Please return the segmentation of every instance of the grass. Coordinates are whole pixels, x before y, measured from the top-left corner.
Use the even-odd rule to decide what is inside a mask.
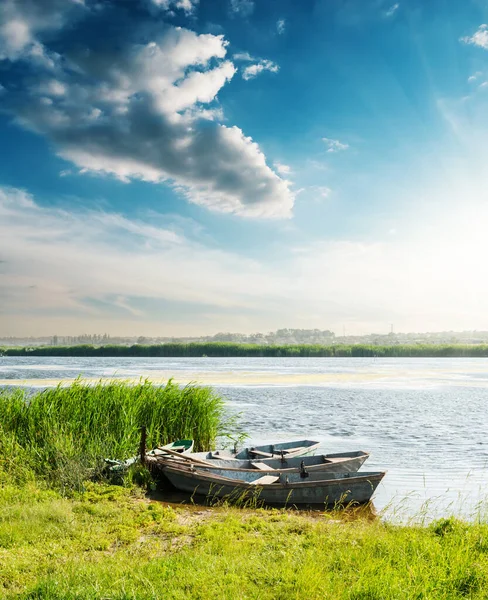
[[[34,485],[20,487],[6,486],[0,489],[0,597],[30,599],[189,599],[319,599],[328,598],[352,600],[486,598],[488,586],[488,526],[484,524],[466,524],[454,519],[439,521],[427,527],[397,526],[364,520],[343,522],[333,513],[313,517],[284,510],[245,510],[228,507],[213,509],[202,507],[170,507],[143,499],[136,490],[98,484],[88,484],[85,491],[68,499],[53,491],[43,490]]]
[[[72,346],[46,346],[15,348],[10,347],[0,348],[0,355],[11,356],[89,356],[112,357],[253,357],[488,357],[488,344],[399,344],[387,345],[365,344],[336,344],[330,345],[308,344],[292,344],[274,345],[226,342],[195,342],[193,343],[169,343],[149,345],[136,344],[131,346],[115,345],[95,346],[87,344]]]
[[[211,448],[218,436],[224,434],[232,422],[225,422],[224,401],[208,387],[189,385],[182,388],[170,380],[164,388],[154,385],[146,380],[132,386],[122,381],[101,382],[92,386],[78,380],[69,386],[60,386],[30,395],[24,390],[17,388],[0,390],[0,482],[22,483],[43,480],[49,485],[66,489],[78,489],[97,466],[101,467],[104,457],[124,459],[137,454],[140,440],[140,427],[147,426],[147,447],[152,448],[180,438],[194,438],[196,450]]]

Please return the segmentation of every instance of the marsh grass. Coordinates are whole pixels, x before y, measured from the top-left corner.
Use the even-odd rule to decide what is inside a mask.
[[[300,599],[369,600],[485,598],[488,587],[488,525],[478,522],[470,524],[449,517],[426,526],[404,526],[385,523],[380,520],[342,520],[339,510],[312,516],[288,510],[235,508],[171,507],[145,500],[136,490],[88,482],[84,492],[65,498],[55,491],[43,490],[34,485],[16,487],[7,485],[0,488],[0,597],[50,600],[67,599],[212,599],[245,600]]]
[[[125,459],[138,453],[141,426],[147,427],[147,447],[151,448],[181,438],[194,438],[196,450],[211,448],[218,436],[224,434],[233,423],[225,418],[223,400],[209,388],[191,384],[181,388],[171,380],[162,388],[145,379],[135,386],[119,380],[88,385],[79,379],[70,385],[53,388],[31,394],[18,388],[0,390],[0,480],[21,483],[42,479],[49,484],[66,489],[79,489],[94,469],[103,467],[103,458]]]
[[[426,343],[383,345],[369,344],[346,344],[338,343],[331,345],[307,344],[261,344],[230,342],[198,342],[186,343],[176,342],[163,344],[126,346],[120,345],[94,346],[86,344],[74,346],[45,346],[14,348],[0,348],[0,355],[11,356],[54,356],[145,357],[312,357],[475,357],[488,357],[488,344],[430,344]]]

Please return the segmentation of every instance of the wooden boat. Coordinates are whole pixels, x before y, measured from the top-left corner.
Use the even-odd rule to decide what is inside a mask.
[[[169,464],[164,467],[164,474],[176,488],[182,491],[213,498],[226,498],[237,500],[252,498],[269,504],[290,505],[346,505],[350,503],[364,503],[370,500],[376,488],[386,473],[384,472],[344,473],[309,472],[305,473],[284,473],[278,472],[274,475],[264,474],[260,472],[240,471],[224,469],[207,470],[180,464]]]
[[[277,470],[282,473],[299,472],[304,468],[308,471],[343,472],[356,472],[369,457],[369,453],[362,451],[348,452],[304,457],[264,459],[260,461],[247,460],[214,458],[209,460],[198,459],[198,468],[210,470],[220,469],[256,472],[258,470],[264,473],[274,474]],[[171,458],[167,454],[154,457],[147,455],[157,471],[157,465],[164,467],[168,459],[172,464],[179,457]],[[192,453],[189,458],[196,457]]]
[[[228,460],[232,459],[243,460],[268,459],[281,457],[290,458],[309,455],[316,451],[321,442],[306,440],[298,440],[300,441],[281,442],[279,443],[248,447],[236,452],[230,452],[225,450],[217,451],[194,453],[195,458],[206,460],[211,459],[224,459]]]
[[[168,456],[168,453],[164,450],[170,450],[182,454],[191,454],[194,446],[194,441],[191,439],[180,439],[160,447],[154,449],[148,452],[145,456]]]
[[[182,454],[188,454],[192,452],[194,445],[194,440],[180,439],[158,448],[154,449],[147,453],[145,457],[155,457],[170,456],[165,450],[169,450],[172,452]],[[140,455],[123,460],[118,460],[105,458],[106,467],[110,473],[123,473],[132,465],[140,461]]]

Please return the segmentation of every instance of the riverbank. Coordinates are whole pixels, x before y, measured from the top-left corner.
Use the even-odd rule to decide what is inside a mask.
[[[0,391],[0,598],[47,599],[215,599],[335,598],[339,599],[482,598],[488,586],[488,525],[475,520],[470,525],[449,518],[426,526],[386,523],[366,512],[352,520],[350,513],[331,512],[301,513],[291,510],[252,510],[233,507],[179,506],[148,499],[144,490],[151,481],[142,469],[125,478],[124,487],[92,482],[93,468],[107,456],[122,458],[136,454],[142,424],[147,425],[149,445],[163,443],[168,437],[195,437],[198,446],[211,444],[228,426],[221,398],[208,388],[193,386],[181,389],[172,382],[162,389],[146,381],[134,386],[112,381],[88,386],[80,381],[73,385],[27,396],[28,392],[18,389]],[[132,485],[136,478],[144,488]]]
[[[85,489],[69,498],[32,484],[21,487],[4,485],[0,492],[0,597],[53,600],[88,599],[205,599],[223,598],[227,600],[293,598],[308,600],[328,598],[344,599],[483,598],[488,587],[488,525],[478,523],[468,525],[454,520],[439,521],[429,526],[396,526],[366,519],[343,521],[338,513],[323,513],[317,516],[282,510],[246,510],[234,508],[176,507],[148,500],[139,489],[86,483]]]
[[[135,344],[131,346],[115,345],[96,346],[88,345],[64,346],[8,347],[0,348],[0,355],[8,356],[95,357],[257,357],[261,358],[268,357],[430,357],[434,358],[447,357],[488,357],[488,344],[402,344],[386,345],[364,344],[344,344],[322,345],[307,344],[299,345],[264,345],[256,344],[211,342],[209,343],[171,343],[148,345]]]

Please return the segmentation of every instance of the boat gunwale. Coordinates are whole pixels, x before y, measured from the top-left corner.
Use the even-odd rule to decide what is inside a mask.
[[[235,467],[223,465],[202,464],[198,464],[198,468],[206,471],[219,470],[223,470],[235,472],[270,473],[295,473],[300,471],[300,467],[291,467],[260,469],[255,468]],[[326,473],[329,471],[325,467],[333,465],[337,465],[364,458],[363,462],[360,466],[370,457],[370,453],[366,451],[357,451],[364,453],[351,457],[337,457],[336,460],[330,460],[326,455],[322,455],[325,460],[330,462],[317,463],[313,465],[305,466],[306,471],[315,472],[322,472]],[[166,465],[173,466],[187,464],[184,459],[179,460],[177,459],[167,458],[163,456],[150,457],[151,461],[165,469]],[[263,459],[264,460],[279,460],[279,458]],[[217,459],[220,460],[227,460],[230,462],[235,459]],[[301,458],[299,457],[288,457],[291,458]],[[349,471],[355,473],[359,471]],[[248,459],[252,463],[252,459]],[[256,458],[256,462],[259,462]]]
[[[182,475],[188,479],[194,478],[209,483],[216,483],[229,484],[235,487],[243,487],[247,489],[255,489],[259,487],[276,490],[285,489],[291,489],[307,487],[323,487],[326,485],[338,485],[345,481],[353,481],[358,483],[368,481],[381,482],[388,471],[379,471],[360,473],[354,472],[349,476],[344,476],[328,479],[282,483],[280,482],[261,485],[246,481],[213,474],[211,476],[196,469],[168,466],[163,469],[173,474]],[[265,471],[256,471],[257,475]]]

